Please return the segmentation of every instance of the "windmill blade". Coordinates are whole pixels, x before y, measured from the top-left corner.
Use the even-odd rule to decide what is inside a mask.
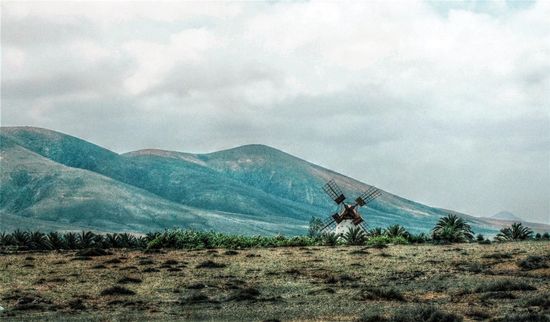
[[[332,216],[329,216],[323,223],[323,227],[319,230],[322,232],[326,232],[326,231],[334,229],[336,226],[336,222]]]
[[[373,186],[367,190],[359,197],[355,200],[358,206],[363,206],[375,199],[381,195],[382,191],[377,188]]]
[[[380,195],[381,197],[382,191],[378,190],[380,191],[378,191],[372,195],[368,197],[365,201],[366,205],[367,204],[374,200],[375,199],[377,199]]]
[[[323,187],[323,189],[328,196],[338,204],[341,204],[345,199],[345,197],[340,188],[332,178],[331,180],[326,183]]]

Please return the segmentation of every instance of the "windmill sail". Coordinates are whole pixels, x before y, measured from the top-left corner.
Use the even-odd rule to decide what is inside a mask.
[[[381,195],[382,191],[377,188],[373,186],[374,187],[371,187],[355,200],[358,206],[363,206],[367,204]]]
[[[323,187],[323,189],[328,196],[337,203],[335,204],[340,204],[346,199],[340,188],[332,178],[331,180],[326,183]]]
[[[323,225],[321,229],[322,232],[331,231],[329,230],[334,230],[337,224],[333,217],[334,216],[329,216],[323,223]]]

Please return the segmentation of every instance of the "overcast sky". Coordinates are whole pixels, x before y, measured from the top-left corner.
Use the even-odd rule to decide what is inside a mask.
[[[104,2],[18,3],[2,2],[2,88],[1,125],[28,125],[48,128],[74,135],[121,153],[151,147],[188,152],[208,152],[250,143],[264,143],[415,201],[481,216],[507,209],[528,220],[550,223],[550,1],[528,2],[379,2],[215,3],[108,3]]]

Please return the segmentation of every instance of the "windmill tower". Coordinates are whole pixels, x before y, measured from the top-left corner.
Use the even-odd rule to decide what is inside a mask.
[[[366,232],[366,228],[362,225],[363,219],[358,211],[359,208],[368,204],[381,195],[382,191],[373,186],[356,198],[354,203],[350,204],[345,203],[346,198],[339,187],[333,179],[332,179],[323,186],[323,189],[332,200],[339,206],[339,210],[331,216],[325,220],[323,227],[320,231],[325,232],[333,231],[336,235],[344,234],[351,228],[358,226]]]

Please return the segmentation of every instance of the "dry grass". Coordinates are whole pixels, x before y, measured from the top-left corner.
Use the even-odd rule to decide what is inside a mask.
[[[89,257],[85,260],[74,260],[75,252],[0,254],[0,305],[6,309],[0,314],[0,319],[25,321],[32,320],[173,320],[177,319],[235,321],[289,320],[350,321],[369,318],[368,314],[389,320],[396,319],[397,311],[406,318],[406,312],[416,312],[418,308],[432,307],[442,314],[452,313],[468,322],[489,317],[500,318],[521,314],[550,315],[548,303],[550,267],[545,266],[526,270],[517,264],[531,256],[547,258],[550,254],[550,242],[522,242],[486,245],[468,244],[441,246],[428,245],[412,246],[393,246],[383,249],[356,247],[269,248],[232,251],[169,251],[145,254],[138,251],[112,250],[110,255]],[[528,285],[533,288],[517,286]]]

